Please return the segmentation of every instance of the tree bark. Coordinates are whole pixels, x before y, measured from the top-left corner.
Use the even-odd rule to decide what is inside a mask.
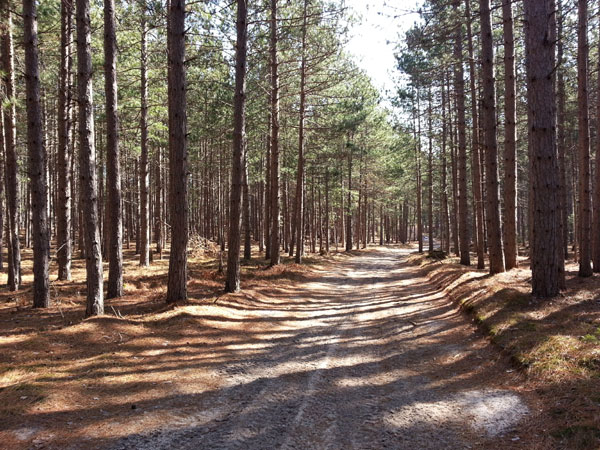
[[[171,246],[168,278],[167,303],[173,303],[187,300],[187,255],[188,233],[188,190],[187,186],[188,168],[186,93],[185,62],[185,0],[171,0],[169,7],[169,47],[168,52],[169,62],[168,66],[169,110],[169,186],[171,229]]]
[[[353,247],[352,218],[351,200],[352,186],[352,148],[348,148],[348,187],[347,191],[346,214],[346,242],[345,251],[351,251]]]
[[[140,179],[140,256],[139,262],[141,267],[145,267],[149,266],[150,260],[150,222],[149,199],[149,161],[148,138],[148,91],[147,68],[147,32],[146,9],[145,2],[142,2],[141,34],[140,73],[141,82],[140,91],[140,122],[141,140],[140,171],[139,175]]]
[[[517,253],[516,213],[517,201],[516,195],[517,185],[516,150],[517,131],[516,126],[516,90],[515,67],[515,53],[513,23],[512,0],[502,0],[504,44],[504,88],[505,92],[504,111],[505,121],[504,162],[504,244],[505,264],[507,270],[517,267]]]
[[[589,47],[587,34],[588,28],[588,13],[587,0],[578,0],[578,49],[577,53],[578,105],[578,139],[579,161],[579,244],[580,251],[579,262],[579,276],[587,277],[592,275],[591,258],[591,207],[590,184],[590,152],[588,86],[588,61]]]
[[[421,163],[421,132],[420,109],[420,103],[419,90],[417,86],[416,91],[416,98],[417,96],[416,108],[414,111],[416,126],[413,126],[415,143],[416,147],[415,151],[416,165],[416,197],[417,204],[416,208],[417,222],[417,231],[418,249],[419,253],[423,252],[422,201],[422,186]]]
[[[162,259],[162,250],[163,248],[162,243],[163,239],[162,224],[162,208],[163,178],[161,174],[162,157],[161,159],[162,150],[160,146],[156,149],[156,163],[154,180],[155,188],[154,215],[155,226],[154,237],[156,245],[156,251],[159,259]]]
[[[17,291],[21,283],[21,257],[19,235],[20,222],[19,215],[20,196],[19,191],[19,174],[18,159],[16,151],[16,105],[14,62],[14,54],[12,30],[12,13],[10,9],[8,0],[2,0],[2,18],[4,23],[2,39],[3,80],[6,91],[7,101],[6,110],[4,116],[6,175],[6,193],[7,199],[9,259],[8,264],[8,285],[10,291]]]
[[[593,250],[593,272],[600,272],[600,139],[597,139],[596,147],[595,166],[595,178],[593,198],[593,203],[594,207],[593,212],[593,234],[592,238]],[[597,99],[597,120],[600,125],[600,98],[600,94]],[[600,72],[598,74],[598,86],[600,89]],[[600,58],[599,57],[597,66],[600,71]]]
[[[106,225],[108,229],[109,240],[107,244],[109,260],[109,270],[107,294],[107,299],[123,296],[122,230],[121,186],[119,136],[116,66],[117,58],[117,48],[115,24],[115,7],[114,0],[104,0],[104,50],[105,60],[104,64],[105,78],[106,112],[106,133],[107,184],[108,198],[107,205],[109,221]]]
[[[295,221],[298,231],[296,234],[296,250],[295,261],[298,265],[302,262],[302,258],[304,242],[303,224],[304,206],[304,160],[305,132],[304,127],[305,121],[306,87],[306,50],[307,8],[308,0],[304,0],[303,19],[301,45],[300,87],[299,120],[298,153],[295,212]]]
[[[29,161],[29,172],[31,196],[33,237],[33,270],[34,274],[33,289],[33,307],[48,307],[50,303],[49,290],[49,245],[47,178],[47,174],[45,165],[47,156],[43,136],[39,70],[37,17],[36,0],[23,0],[24,37],[25,49],[25,68],[27,120],[27,130]]]
[[[441,203],[442,225],[442,230],[441,237],[442,243],[441,250],[449,254],[450,249],[450,222],[448,202],[447,169],[447,158],[446,154],[447,140],[446,90],[442,84],[441,94],[442,98],[442,138],[441,147],[442,169]],[[406,215],[406,211],[404,211],[404,215]]]
[[[58,146],[57,150],[58,182],[58,199],[56,211],[57,254],[58,270],[58,280],[71,280],[72,239],[71,228],[72,215],[71,204],[71,194],[72,174],[71,170],[72,158],[72,149],[70,140],[72,123],[71,86],[72,56],[71,57],[72,25],[73,6],[70,0],[61,0],[61,56],[58,98]]]
[[[478,109],[478,93],[476,87],[476,76],[473,41],[472,32],[470,4],[470,0],[465,0],[465,10],[467,26],[469,61],[470,87],[471,97],[471,112],[473,124],[472,139],[472,185],[474,204],[477,240],[477,269],[484,269],[485,265],[484,252],[485,239],[484,226],[483,199],[481,181],[480,142],[479,138],[480,132]]]
[[[0,271],[4,271],[4,262],[3,255],[4,249],[5,211],[5,207],[4,200],[6,179],[4,175],[5,163],[5,159],[4,155],[5,151],[4,128],[4,118],[2,109],[0,106]]]
[[[90,5],[89,0],[77,0],[76,5],[78,76],[79,131],[80,181],[81,196],[83,211],[83,227],[85,246],[87,295],[86,316],[104,314],[103,281],[103,274],[98,211],[98,189],[96,163],[96,152],[94,140],[94,126],[93,103],[92,74]]]
[[[496,129],[496,99],[494,69],[494,52],[491,22],[490,0],[480,0],[481,40],[482,49],[481,53],[482,59],[483,89],[482,114],[482,126],[484,134],[484,142],[486,173],[486,216],[490,267],[490,275],[505,271],[501,226],[499,198],[497,138]]]
[[[557,4],[558,23],[557,28],[557,125],[558,142],[557,140],[559,166],[560,188],[559,194],[561,217],[561,227],[562,231],[564,255],[566,260],[568,253],[568,223],[567,198],[566,155],[566,103],[565,82],[563,30],[564,16],[562,9],[562,2],[559,0]]]
[[[242,201],[243,212],[242,216],[244,236],[244,260],[251,260],[251,236],[250,213],[250,194],[248,178],[248,157],[246,149],[244,147],[243,170],[243,203]]]
[[[470,234],[468,216],[467,161],[466,150],[466,130],[465,107],[465,89],[463,65],[462,24],[459,20],[457,25],[454,46],[454,82],[456,94],[457,117],[458,139],[458,197],[459,233],[460,263],[467,266],[470,265]],[[454,9],[458,12],[459,4],[457,0],[454,4]]]
[[[271,256],[270,266],[277,265],[280,263],[280,159],[279,136],[279,87],[278,64],[278,57],[277,46],[278,42],[277,29],[277,6],[278,0],[271,0],[270,39],[271,90],[271,175],[270,179],[271,185],[271,246],[270,250]]]
[[[235,67],[234,121],[232,165],[232,180],[230,198],[230,213],[228,243],[228,253],[227,274],[225,292],[237,292],[240,288],[240,239],[242,186],[243,178],[243,167],[246,149],[245,123],[246,117],[245,107],[246,99],[247,31],[247,0],[237,0],[237,16],[236,27],[237,33]]]
[[[270,149],[271,145],[271,118],[269,113],[268,120],[268,131],[266,139],[265,175],[264,211],[264,227],[263,227],[265,246],[265,260],[270,260],[271,236],[270,232],[272,223],[271,216],[271,206],[272,192],[270,179],[271,177],[271,153]]]
[[[555,7],[554,0],[526,0],[524,4],[525,19],[528,110],[529,139],[531,160],[532,200],[533,211],[531,260],[532,264],[532,294],[538,297],[551,297],[558,294],[564,273],[564,259],[562,249],[561,225],[559,191],[559,177],[558,156],[556,142],[556,109],[553,72],[555,68],[555,39],[549,39],[555,32]]]
[[[433,120],[432,99],[431,89],[430,87],[428,98],[428,165],[428,182],[427,180],[428,188],[428,248],[429,252],[433,252],[434,248],[433,235],[433,128],[432,124]]]

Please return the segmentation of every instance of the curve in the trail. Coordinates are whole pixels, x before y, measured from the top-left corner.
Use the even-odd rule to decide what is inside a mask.
[[[318,279],[289,289],[255,293],[257,307],[252,310],[253,318],[273,319],[272,328],[250,342],[232,344],[231,355],[217,370],[222,382],[220,388],[191,397],[184,406],[164,403],[172,412],[162,427],[144,434],[134,434],[108,444],[111,449],[318,449],[377,449],[384,448],[433,449],[486,447],[492,441],[508,444],[516,439],[513,429],[529,410],[519,395],[502,383],[503,363],[452,304],[412,267],[402,261],[407,250],[379,248],[355,257],[349,257],[323,271]]]

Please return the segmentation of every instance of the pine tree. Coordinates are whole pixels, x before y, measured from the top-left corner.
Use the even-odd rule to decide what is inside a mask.
[[[98,209],[98,190],[94,128],[92,75],[90,4],[88,0],[76,0],[76,14],[78,73],[79,147],[79,169],[85,250],[86,266],[87,301],[86,312],[87,316],[104,314],[103,274]]]
[[[40,88],[37,15],[36,0],[23,0],[24,37],[25,49],[25,74],[27,97],[27,142],[29,157],[29,170],[31,198],[33,245],[33,270],[34,274],[33,291],[33,306],[43,308],[48,307],[50,303],[49,288],[49,254],[50,244],[49,240],[46,165],[47,156],[42,131],[42,112],[40,96]]]

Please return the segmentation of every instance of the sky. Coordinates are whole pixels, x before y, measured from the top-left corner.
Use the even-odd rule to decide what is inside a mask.
[[[354,55],[359,67],[363,68],[372,79],[376,87],[380,89],[384,97],[386,91],[392,91],[394,87],[393,79],[395,68],[394,48],[399,39],[399,35],[403,34],[418,18],[417,10],[421,0],[346,0],[346,5],[358,16],[360,23],[350,30],[350,40],[346,48],[350,54]]]

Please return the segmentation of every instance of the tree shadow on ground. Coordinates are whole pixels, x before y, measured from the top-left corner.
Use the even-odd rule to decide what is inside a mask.
[[[1,438],[13,448],[28,448],[35,439],[50,448],[302,448],[454,448],[458,445],[512,447],[515,433],[512,426],[499,437],[488,436],[480,430],[465,428],[467,410],[456,400],[461,392],[490,389],[490,380],[511,367],[477,336],[454,305],[415,268],[397,266],[397,258],[375,253],[368,258],[349,259],[333,274],[318,271],[304,276],[303,283],[258,284],[242,293],[209,300],[216,294],[200,284],[189,286],[193,300],[187,305],[173,309],[152,306],[149,313],[97,318],[37,335],[16,334],[13,341],[0,342],[0,353],[6,356],[3,367],[34,375],[0,389],[5,405]],[[549,440],[532,432],[530,437],[520,433],[519,447],[538,448]],[[510,379],[517,383],[520,377],[511,371]]]

